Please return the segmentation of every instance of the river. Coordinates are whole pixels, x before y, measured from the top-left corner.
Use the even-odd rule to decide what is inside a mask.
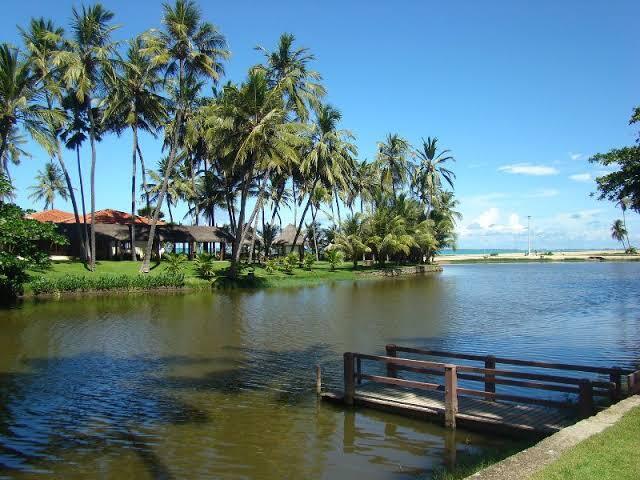
[[[640,360],[640,263],[611,263],[446,265],[444,273],[412,278],[338,282],[307,288],[172,294],[139,294],[25,302],[16,308],[0,312],[0,478],[190,478],[270,479],[293,478],[428,478],[433,471],[442,468],[451,451],[476,452],[509,444],[509,440],[457,430],[455,436],[434,424],[363,410],[351,411],[318,402],[314,390],[314,365],[322,364],[327,379],[339,379],[343,351],[382,353],[386,343],[427,346],[445,350],[608,366],[636,367]]]

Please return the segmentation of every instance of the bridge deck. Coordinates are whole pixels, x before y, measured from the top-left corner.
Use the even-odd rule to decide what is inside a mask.
[[[455,419],[460,426],[483,430],[502,431],[506,433],[525,434],[539,434],[543,435],[553,433],[575,422],[577,418],[574,411],[513,403],[489,401],[458,394],[458,412]],[[445,403],[443,392],[407,389],[371,382],[367,382],[356,386],[354,404],[381,410],[389,411],[403,415],[423,418],[444,419]],[[342,393],[323,392],[322,399],[342,402]]]

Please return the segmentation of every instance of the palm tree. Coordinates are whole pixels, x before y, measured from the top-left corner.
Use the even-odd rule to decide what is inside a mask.
[[[631,201],[629,197],[621,197],[618,202],[619,205],[622,211],[623,217],[623,225],[625,229],[626,233],[626,239],[630,250],[632,249],[629,238],[628,233],[628,231],[626,221],[626,211],[629,207],[631,205]]]
[[[624,250],[628,249],[625,243],[625,239],[628,233],[624,225],[623,220],[618,219],[614,221],[614,222],[611,228],[611,237],[616,240],[622,243]]]
[[[305,140],[300,134],[303,128],[299,122],[290,122],[285,109],[281,86],[283,82],[270,88],[264,69],[252,69],[246,82],[238,86],[227,84],[214,103],[203,108],[202,114],[206,117],[205,124],[205,137],[211,149],[222,160],[222,167],[226,177],[239,179],[239,210],[235,224],[230,273],[232,277],[237,275],[241,247],[265,200],[265,192],[270,178],[292,170],[292,166],[299,162],[300,151]],[[257,183],[256,202],[250,214],[247,218],[247,201],[252,189]]]
[[[262,238],[265,258],[269,258],[269,253],[272,245],[280,231],[280,229],[277,225],[266,223],[262,229],[259,233]]]
[[[414,152],[419,161],[418,165],[415,172],[413,182],[413,187],[421,201],[427,206],[427,217],[431,210],[435,205],[443,186],[443,179],[453,190],[453,182],[455,178],[455,173],[443,165],[448,161],[456,161],[450,154],[450,150],[443,150],[438,153],[437,144],[437,138],[428,137],[426,141],[422,139],[422,149]]]
[[[210,226],[215,226],[215,212],[216,208],[224,208],[226,199],[223,179],[212,171],[208,169],[198,180],[195,191],[194,204],[187,214],[193,215],[196,210],[202,213],[207,220]]]
[[[20,134],[16,128],[12,128],[8,134],[7,147],[4,152],[3,156],[0,160],[2,164],[0,167],[0,171],[4,171],[4,174],[10,182],[11,179],[8,167],[10,162],[13,165],[19,165],[23,156],[28,158],[32,157],[22,146],[26,143],[26,139]]]
[[[397,191],[407,178],[408,168],[408,164],[409,142],[397,134],[388,134],[385,141],[378,143],[378,151],[376,159],[381,171],[381,187],[384,189],[385,184],[391,186],[393,198],[395,199],[397,195]]]
[[[44,97],[49,110],[53,109],[54,101],[58,100],[64,109],[62,92],[59,73],[52,64],[53,53],[62,48],[64,29],[55,26],[52,20],[38,19],[32,19],[28,30],[20,29],[21,34],[28,53],[28,58],[34,73],[43,88]],[[58,137],[65,131],[58,128],[51,128],[54,132],[54,150],[51,158],[57,157],[59,163],[63,173],[71,201],[78,235],[80,240],[83,260],[87,261],[88,235],[82,236],[83,225],[86,233],[86,222],[80,222],[79,211],[70,175],[63,157]],[[83,206],[83,218],[87,218],[84,206],[84,196],[83,187],[81,184],[81,190]]]
[[[364,219],[361,214],[356,214],[347,218],[341,225],[340,230],[335,237],[334,242],[335,247],[342,251],[352,260],[354,269],[357,268],[357,263],[360,257],[372,250],[366,244]]]
[[[79,103],[86,105],[89,127],[89,137],[91,148],[91,164],[90,179],[91,201],[90,245],[91,258],[89,266],[90,270],[95,270],[95,227],[94,223],[95,209],[95,186],[96,144],[99,127],[92,108],[93,98],[102,81],[103,71],[111,68],[110,61],[114,46],[110,39],[112,33],[117,27],[108,24],[113,18],[114,14],[99,3],[89,7],[82,6],[81,11],[73,7],[71,24],[72,38],[65,41],[65,49],[59,50],[53,53],[53,65],[61,69],[61,78],[66,87],[73,90]]]
[[[44,209],[54,209],[54,201],[56,196],[60,196],[64,200],[68,200],[69,193],[65,186],[63,174],[60,167],[51,162],[45,164],[44,170],[39,170],[35,178],[36,184],[29,188],[33,193],[29,195],[29,198],[35,201],[44,201]]]
[[[352,142],[354,137],[349,131],[337,129],[338,123],[341,119],[341,112],[327,103],[318,107],[315,120],[310,135],[311,146],[307,154],[301,163],[300,170],[309,183],[308,190],[308,199],[301,216],[292,247],[292,252],[300,234],[306,214],[312,202],[313,193],[319,184],[323,185],[327,190],[335,192],[336,197],[336,204],[338,204],[338,186],[346,187],[346,180],[353,168],[353,158],[357,153],[356,145]]]
[[[179,200],[191,195],[191,186],[189,181],[179,166],[174,164],[174,167],[168,174],[169,179],[165,193],[170,221],[172,224],[174,221],[171,206],[176,206]],[[167,176],[167,165],[169,161],[169,157],[163,157],[158,163],[158,169],[149,171],[150,181],[147,186],[150,199],[156,206],[163,187],[165,174]],[[178,159],[183,160],[185,155],[180,155]]]
[[[140,149],[138,137],[139,130],[150,133],[155,137],[155,133],[159,130],[165,120],[166,111],[163,98],[157,93],[160,87],[159,67],[151,63],[148,57],[143,54],[143,44],[141,36],[130,41],[126,59],[119,59],[117,63],[119,68],[108,71],[106,77],[106,84],[108,92],[107,107],[104,114],[106,122],[120,126],[125,125],[131,129],[133,138],[132,147],[131,206],[131,220],[130,237],[131,245],[135,245],[136,197],[136,178],[137,156]],[[132,261],[136,260],[135,248],[131,249]]]
[[[52,128],[56,128],[64,121],[64,113],[57,109],[51,109],[40,104],[42,93],[42,86],[33,72],[29,61],[19,61],[17,49],[11,47],[3,42],[0,46],[0,160],[0,174],[5,173],[5,160],[8,150],[16,147],[11,145],[11,140],[18,138],[17,129],[21,128],[27,131],[31,137],[48,151],[54,150]]]
[[[224,72],[220,61],[229,57],[224,36],[210,23],[201,21],[201,12],[192,0],[176,0],[175,5],[164,4],[164,17],[165,31],[154,30],[145,36],[146,47],[145,54],[149,55],[153,64],[165,67],[165,79],[173,78],[178,92],[173,110],[173,126],[169,143],[170,148],[167,167],[157,201],[157,208],[152,220],[145,256],[140,271],[147,274],[150,269],[150,262],[157,221],[168,187],[169,173],[174,167],[178,146],[178,135],[182,128],[185,106],[182,101],[184,97],[180,94],[187,76],[198,77],[203,76],[216,82]]]

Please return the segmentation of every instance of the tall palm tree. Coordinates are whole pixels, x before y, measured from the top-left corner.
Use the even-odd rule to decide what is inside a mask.
[[[336,203],[338,203],[337,193],[339,186],[346,186],[346,180],[349,176],[354,164],[353,158],[357,153],[356,145],[352,142],[354,137],[348,130],[338,130],[338,124],[341,119],[341,112],[327,103],[318,107],[310,135],[310,147],[301,164],[300,170],[308,181],[308,199],[301,216],[292,247],[292,252],[300,234],[306,214],[313,200],[313,193],[318,185],[322,185],[336,194]]]
[[[91,149],[91,164],[90,179],[91,201],[90,243],[91,256],[89,266],[90,270],[95,270],[95,227],[94,223],[95,209],[95,186],[96,144],[99,128],[93,107],[94,96],[101,85],[103,72],[112,67],[110,62],[113,51],[114,45],[111,41],[111,34],[117,27],[109,24],[114,17],[113,13],[99,3],[88,7],[83,6],[80,10],[73,8],[71,26],[72,38],[65,41],[65,48],[53,53],[53,65],[61,69],[61,78],[66,87],[74,91],[78,102],[87,105],[87,114],[89,122],[89,137]]]
[[[43,170],[39,170],[35,178],[36,184],[30,187],[31,193],[28,197],[35,201],[44,201],[44,209],[54,209],[54,201],[56,196],[60,196],[63,200],[67,200],[69,196],[65,183],[63,174],[60,168],[52,162],[47,162]]]
[[[446,150],[438,151],[437,142],[437,138],[428,137],[426,141],[423,138],[421,149],[414,152],[419,161],[412,183],[413,187],[421,201],[427,206],[427,217],[436,204],[443,187],[443,179],[453,190],[453,184],[456,174],[445,166],[446,162],[455,160],[453,156],[449,155],[450,150]]]
[[[106,123],[112,123],[120,127],[125,125],[131,129],[133,141],[132,146],[131,205],[131,221],[130,236],[131,246],[135,245],[136,199],[136,174],[138,155],[140,149],[138,136],[140,131],[148,132],[155,137],[157,132],[165,121],[166,111],[164,99],[157,93],[161,85],[158,66],[153,64],[143,52],[144,45],[141,36],[130,41],[126,58],[117,60],[117,68],[108,71],[105,77],[108,94],[107,99],[107,106],[104,114]],[[131,248],[132,261],[136,260],[135,248]]]
[[[21,135],[15,127],[10,130],[8,134],[7,147],[4,152],[3,156],[0,160],[2,164],[0,171],[3,171],[8,181],[11,180],[8,164],[16,165],[20,164],[22,157],[30,158],[32,156],[22,147],[26,142],[25,137]]]
[[[299,162],[299,155],[304,142],[301,132],[304,127],[298,122],[290,122],[285,108],[281,83],[271,88],[266,75],[263,69],[252,69],[246,82],[238,86],[229,84],[225,86],[222,93],[214,103],[204,108],[203,113],[206,118],[205,136],[213,151],[224,160],[223,167],[228,178],[240,175],[239,194],[239,210],[236,218],[230,272],[231,276],[237,276],[241,247],[265,200],[265,192],[270,178],[291,171],[293,165]],[[257,183],[256,201],[251,213],[247,217],[247,201],[255,183]]]
[[[31,19],[29,29],[20,29],[21,35],[23,39],[34,74],[42,86],[45,100],[48,109],[53,109],[55,102],[64,109],[63,100],[63,92],[61,86],[59,71],[53,66],[52,59],[54,53],[62,48],[64,32],[62,28],[56,27],[52,20],[38,19]],[[80,240],[83,260],[87,261],[88,237],[82,235],[83,225],[86,233],[86,222],[80,222],[79,211],[71,178],[62,154],[59,137],[63,130],[59,128],[52,128],[54,135],[53,142],[55,147],[51,158],[57,158],[63,173],[71,201],[76,224],[77,233]],[[83,218],[86,217],[83,197]],[[84,195],[82,184],[80,192]]]
[[[19,61],[18,50],[3,42],[0,46],[0,159],[7,159],[7,150],[15,147],[10,144],[11,140],[17,138],[17,129],[25,129],[31,137],[49,152],[54,149],[52,128],[57,128],[64,120],[64,113],[57,109],[51,109],[41,104],[42,94],[42,86],[37,77],[33,72],[29,61]],[[3,160],[0,164],[0,174],[4,173],[5,165]]]
[[[188,214],[192,215],[196,209],[204,214],[202,215],[207,219],[210,226],[215,226],[215,212],[216,208],[224,208],[226,204],[225,188],[223,179],[213,171],[208,170],[199,178],[196,185],[194,205]]]
[[[628,233],[626,229],[622,220],[618,219],[614,221],[614,222],[611,228],[611,237],[616,240],[622,243],[624,250],[628,249],[625,243],[625,239]]]
[[[619,205],[622,211],[623,217],[623,225],[625,229],[626,233],[626,237],[627,243],[630,250],[632,248],[630,243],[626,221],[626,211],[629,207],[631,205],[631,201],[629,197],[621,197],[618,202]]]
[[[378,143],[378,149],[376,161],[381,171],[381,187],[384,188],[387,184],[391,186],[392,193],[394,200],[397,196],[397,192],[407,178],[408,170],[408,155],[410,147],[408,141],[397,134],[388,134],[386,140]]]
[[[206,78],[217,81],[223,73],[222,61],[229,56],[224,36],[210,23],[201,21],[201,12],[192,0],[176,0],[174,5],[164,4],[164,31],[154,30],[145,36],[146,47],[145,54],[149,55],[153,64],[162,66],[165,70],[165,79],[172,79],[179,91],[184,88],[185,78],[189,76]],[[177,100],[173,107],[173,126],[169,143],[169,153],[167,169],[157,201],[156,212],[153,217],[144,259],[140,271],[147,274],[150,269],[150,262],[157,221],[168,186],[169,178],[167,174],[173,169],[177,154],[179,133],[182,128],[185,106],[182,101],[184,97],[179,93],[175,96]]]

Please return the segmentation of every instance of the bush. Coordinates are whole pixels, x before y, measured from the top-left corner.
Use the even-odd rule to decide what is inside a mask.
[[[102,291],[111,290],[146,290],[162,288],[179,288],[184,286],[185,282],[184,274],[163,273],[148,275],[141,274],[131,275],[96,274],[92,275],[68,275],[57,277],[39,277],[33,280],[30,285],[34,295],[51,294],[65,292]]]
[[[268,274],[272,274],[276,271],[275,270],[279,268],[279,264],[280,262],[276,259],[270,259],[268,260],[267,260],[265,265],[265,269]]]
[[[165,267],[165,272],[175,275],[183,273],[186,267],[188,259],[186,255],[182,254],[171,253],[167,253],[164,255]]]
[[[626,255],[627,254],[632,254],[634,255],[638,253],[636,248],[635,247],[631,247],[625,250]]]
[[[304,257],[303,264],[305,269],[310,271],[316,261],[315,255],[311,253],[306,253]]]
[[[285,257],[282,262],[282,270],[287,274],[293,274],[294,269],[298,264],[298,258],[297,254],[292,252]]]
[[[333,248],[335,249],[330,249],[325,252],[325,254],[330,265],[330,271],[334,271],[337,265],[342,262],[343,258],[343,254],[340,250]]]
[[[208,280],[212,279],[215,275],[214,260],[214,256],[210,254],[206,253],[200,253],[196,258],[194,264],[196,273],[198,277],[203,279]]]

